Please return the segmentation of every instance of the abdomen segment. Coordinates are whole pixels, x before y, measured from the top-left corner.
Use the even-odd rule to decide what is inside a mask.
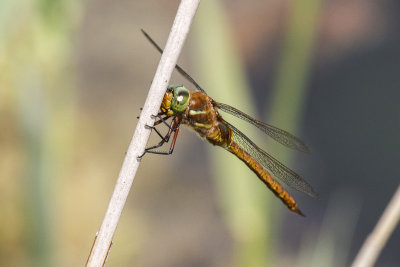
[[[243,149],[239,145],[232,140],[230,144],[226,149],[235,155],[245,163],[261,180],[277,197],[281,199],[281,200],[288,208],[290,210],[302,216],[305,216],[298,207],[298,205],[292,196],[276,181],[273,178],[266,170]]]

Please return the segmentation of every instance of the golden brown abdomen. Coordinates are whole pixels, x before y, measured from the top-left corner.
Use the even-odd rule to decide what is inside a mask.
[[[299,209],[297,204],[292,196],[276,181],[273,178],[266,170],[235,142],[231,141],[227,149],[229,151],[235,155],[245,163],[265,184],[290,210],[303,216],[305,215]]]

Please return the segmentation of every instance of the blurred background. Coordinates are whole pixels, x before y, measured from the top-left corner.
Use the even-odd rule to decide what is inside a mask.
[[[251,126],[224,116],[271,154],[302,175],[321,196],[320,201],[289,189],[307,217],[303,218],[289,211],[257,178],[245,165],[228,153],[201,140],[191,131],[181,130],[174,153],[170,156],[147,155],[142,161],[115,236],[107,266],[346,266],[351,263],[368,234],[373,228],[399,184],[400,134],[400,20],[400,3],[396,1],[335,0],[285,1],[280,0],[220,1],[202,1],[179,63],[217,101],[231,105],[255,117],[299,136],[313,150],[311,155],[291,151],[275,143]],[[140,34],[143,27],[163,48],[180,1],[132,1],[2,0],[0,4],[0,176],[0,266],[81,266],[85,263],[96,232],[100,226],[126,151],[161,55]],[[400,266],[400,231],[397,227],[379,258],[376,266]],[[170,82],[194,88],[178,74],[174,74]],[[159,142],[154,135],[149,143]]]

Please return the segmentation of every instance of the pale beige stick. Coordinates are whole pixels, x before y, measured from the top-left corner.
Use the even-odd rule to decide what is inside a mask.
[[[104,266],[118,222],[120,217],[139,164],[137,157],[143,153],[151,131],[145,128],[145,125],[153,125],[155,120],[151,118],[151,115],[157,114],[164,94],[180,53],[198,7],[200,0],[182,0],[179,7],[166,45],[159,64],[138,122],[135,132],[128,149],[116,184],[100,229],[95,240],[87,262],[87,266],[94,267]]]
[[[368,267],[374,265],[380,253],[394,229],[398,223],[400,219],[400,185],[398,188],[384,212],[373,231],[367,238],[355,259],[351,267]]]

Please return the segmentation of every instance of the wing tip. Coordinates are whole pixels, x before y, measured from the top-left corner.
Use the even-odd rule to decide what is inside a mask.
[[[303,143],[300,139],[296,138],[297,144],[296,146],[290,148],[309,154],[313,153],[312,152],[311,150],[304,142]]]
[[[310,192],[307,192],[306,194],[315,199],[320,200],[321,198],[319,194],[317,193],[311,188]]]

